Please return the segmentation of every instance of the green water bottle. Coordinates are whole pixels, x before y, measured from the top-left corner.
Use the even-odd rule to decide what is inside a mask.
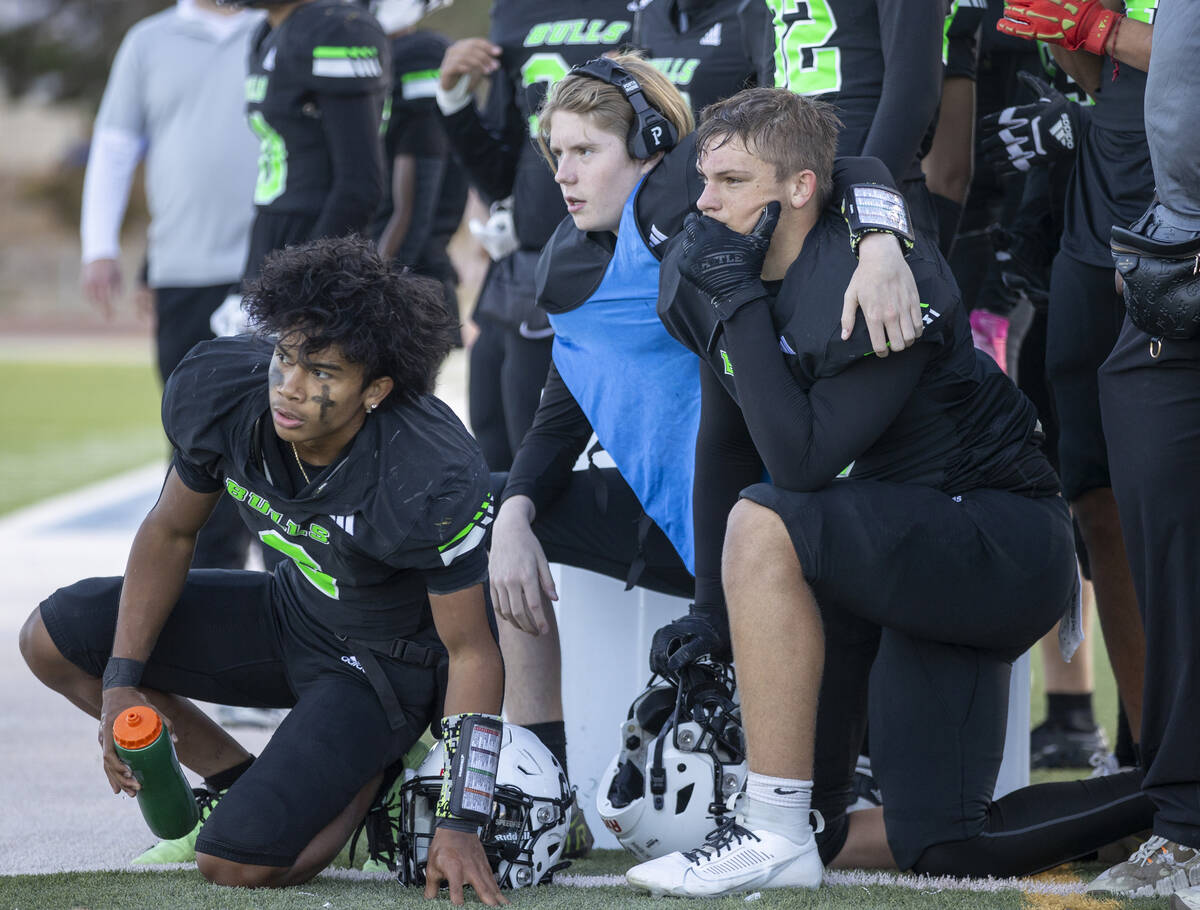
[[[198,808],[191,789],[181,770],[170,736],[157,712],[149,706],[139,705],[122,712],[114,721],[113,732],[116,751],[142,786],[136,797],[143,816],[152,832],[161,839],[176,839],[189,833],[199,821]]]

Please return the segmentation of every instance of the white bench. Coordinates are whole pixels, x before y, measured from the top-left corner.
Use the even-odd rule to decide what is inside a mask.
[[[552,567],[560,597],[556,609],[562,645],[562,686],[571,779],[599,848],[619,848],[616,838],[605,828],[594,807],[598,781],[620,744],[620,727],[635,696],[642,691],[650,675],[647,658],[653,631],[687,611],[687,600],[638,589],[625,592],[621,582],[583,570],[556,565]],[[1030,668],[1028,653],[1016,663],[1012,677],[1006,746],[996,789],[997,797],[1029,784]]]

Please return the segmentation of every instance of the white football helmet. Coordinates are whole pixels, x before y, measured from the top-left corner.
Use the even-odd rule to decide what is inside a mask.
[[[554,873],[569,864],[560,858],[574,796],[562,767],[537,736],[521,726],[504,723],[491,818],[480,837],[499,886],[514,889],[549,882]],[[429,845],[434,832],[435,809],[442,787],[444,748],[440,740],[422,762],[414,777],[401,787],[401,825],[399,877],[404,884],[422,884]]]
[[[450,6],[454,0],[373,0],[370,4],[371,11],[387,35],[415,25],[428,14],[439,8]]]
[[[596,797],[597,811],[619,842],[642,862],[673,852],[692,849],[714,828],[714,819],[727,812],[726,801],[743,788],[747,773],[744,741],[732,667],[702,662],[681,670],[679,685],[652,678],[649,687],[635,699],[621,728],[622,745],[600,780]]]

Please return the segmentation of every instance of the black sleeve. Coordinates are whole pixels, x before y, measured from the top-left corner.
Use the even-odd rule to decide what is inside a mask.
[[[757,86],[771,87],[775,85],[774,68],[775,33],[772,15],[763,0],[743,0],[736,13],[741,25],[744,47],[749,59],[756,63]]]
[[[818,379],[808,389],[799,384],[778,351],[778,337],[767,305],[756,303],[742,308],[724,324],[724,344],[737,372],[734,380],[741,408],[752,437],[775,486],[794,491],[811,491],[825,486],[873,444],[895,419],[912,393],[934,349],[931,344],[918,344],[913,348],[881,359],[871,355],[832,376]]]
[[[498,71],[493,77],[487,104],[486,124],[473,104],[469,104],[462,110],[442,118],[447,138],[476,189],[490,202],[506,198],[513,193],[517,164],[522,142],[526,141],[525,125],[513,99],[511,88],[503,71]]]
[[[440,157],[417,157],[414,162],[415,174],[413,192],[413,208],[408,229],[396,253],[396,258],[399,262],[407,264],[415,263],[425,247],[431,234],[440,200],[442,184],[447,170],[447,159]]]
[[[380,202],[384,189],[385,175],[377,102],[371,94],[338,95],[320,94],[317,99],[330,158],[332,185],[311,235],[312,239],[365,231]]]
[[[898,190],[897,181],[885,163],[878,158],[865,156],[849,156],[835,158],[832,176],[833,182],[833,203],[839,203],[853,185],[868,183],[879,184]]]
[[[592,426],[552,362],[537,410],[530,428],[526,433],[516,454],[503,493],[502,501],[516,495],[529,496],[539,512],[560,495],[568,483],[573,466],[592,435]]]
[[[885,76],[877,110],[862,150],[863,154],[880,158],[896,177],[902,178],[910,169],[923,139],[934,118],[940,98],[943,77],[942,46],[945,23],[945,6],[943,0],[877,0]]]
[[[179,478],[188,489],[200,493],[214,493],[223,488],[223,482],[214,476],[212,472],[204,467],[189,460],[176,448],[171,464]]]
[[[693,493],[693,516],[696,578],[695,601],[698,609],[724,608],[724,601],[720,568],[727,519],[742,489],[763,479],[763,466],[738,405],[722,387],[707,363],[700,361],[701,413],[696,445],[696,457]]]
[[[416,157],[443,157],[448,154],[448,144],[435,104],[426,102],[418,104],[393,105],[389,129],[388,144],[392,156],[407,154]]]
[[[480,457],[429,500],[427,512],[400,546],[385,558],[386,563],[397,568],[421,570],[428,590],[432,594],[448,594],[471,587],[487,579],[486,527],[495,511],[490,485],[490,475]]]

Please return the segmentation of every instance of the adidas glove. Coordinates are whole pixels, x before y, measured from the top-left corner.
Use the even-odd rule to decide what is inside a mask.
[[[1084,50],[1097,55],[1105,55],[1105,47],[1121,15],[1105,8],[1099,0],[1005,0],[1004,15],[997,23],[996,30],[1008,35],[1029,40],[1037,40],[1061,46],[1070,51]]]
[[[1038,96],[1035,103],[1007,108],[1002,111],[985,116],[980,122],[980,150],[986,161],[1002,176],[1028,172],[1032,166],[1048,166],[1052,162],[1075,155],[1079,136],[1080,122],[1077,105],[1041,79],[1022,70],[1017,77]]]
[[[701,659],[707,658],[714,661],[727,661],[731,659],[731,652],[727,617],[716,611],[699,611],[693,606],[690,613],[671,622],[656,631],[653,637],[650,652],[650,671],[666,678],[672,677],[685,667]]]
[[[750,233],[743,235],[706,216],[689,213],[684,223],[681,256],[678,266],[680,273],[708,297],[719,318],[725,321],[747,303],[767,295],[761,280],[762,268],[781,209],[780,202],[772,201],[764,209],[760,218]]]

